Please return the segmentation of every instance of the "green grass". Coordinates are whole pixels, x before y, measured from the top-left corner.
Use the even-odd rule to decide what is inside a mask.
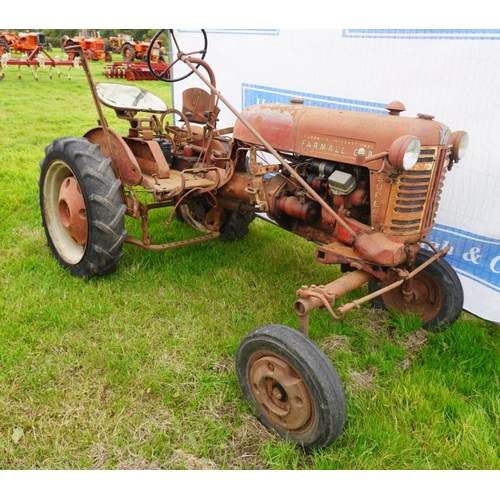
[[[340,276],[339,269],[314,262],[314,246],[259,219],[252,223],[248,237],[231,243],[215,241],[162,252],[151,252],[125,245],[125,257],[114,275],[86,281],[71,276],[57,264],[45,242],[38,205],[38,164],[44,155],[44,147],[59,136],[80,136],[96,125],[96,114],[82,69],[71,70],[72,79],[48,77],[48,69],[40,70],[37,82],[25,68],[19,81],[16,67],[8,67],[0,84],[2,132],[0,144],[0,469],[498,469],[500,465],[499,328],[465,313],[447,330],[431,333],[421,330],[417,319],[390,315],[364,306],[336,322],[324,311],[312,312],[310,336],[331,359],[345,385],[349,417],[344,433],[333,446],[306,455],[258,424],[239,390],[233,360],[240,341],[251,329],[272,322],[298,327],[292,305],[301,284],[324,284]],[[163,242],[190,237],[192,231],[175,220],[167,227],[169,212],[157,212],[153,236]],[[139,83],[168,101],[169,86],[155,81]],[[96,80],[105,81],[102,63],[91,63]],[[357,290],[342,301],[362,296],[367,290]],[[134,221],[127,221],[130,230],[135,231]]]

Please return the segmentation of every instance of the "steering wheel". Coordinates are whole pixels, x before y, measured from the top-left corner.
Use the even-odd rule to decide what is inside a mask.
[[[171,78],[172,71],[172,67],[180,61],[180,54],[187,56],[198,54],[200,59],[204,59],[207,52],[208,41],[205,30],[200,30],[202,35],[202,42],[203,48],[198,49],[188,52],[180,50],[178,41],[173,29],[165,30],[166,29],[161,29],[154,35],[148,48],[146,57],[149,69],[155,79],[170,83],[183,80],[190,76],[193,72],[192,70],[176,78]],[[169,51],[173,60],[167,62],[166,68],[162,70],[158,69],[158,65],[153,66],[151,54],[156,41],[164,31],[170,32],[170,41],[173,43],[174,47],[169,47]],[[198,68],[199,64],[195,67]]]

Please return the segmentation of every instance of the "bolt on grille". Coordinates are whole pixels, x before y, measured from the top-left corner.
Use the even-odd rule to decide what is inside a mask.
[[[402,173],[398,178],[391,192],[391,198],[386,216],[386,223],[389,233],[405,236],[418,233],[424,233],[432,227],[436,215],[445,174],[445,167],[448,163],[449,150],[433,147],[421,150],[417,164],[412,170]]]

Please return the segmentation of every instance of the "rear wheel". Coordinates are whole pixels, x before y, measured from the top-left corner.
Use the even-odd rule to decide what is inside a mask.
[[[399,312],[410,312],[421,316],[424,329],[430,329],[444,327],[454,322],[458,317],[463,309],[464,295],[462,285],[459,278],[451,265],[443,259],[432,263],[412,279],[412,295],[410,301],[406,301],[401,286],[374,299],[371,304],[376,308],[395,310]],[[400,279],[395,273],[391,273],[383,283],[373,280],[369,282],[369,292],[372,293]],[[417,255],[415,266],[418,267],[435,254],[425,249],[421,249]]]
[[[283,438],[290,441],[307,450],[328,446],[336,440],[343,430],[346,419],[346,401],[342,384],[333,366],[323,352],[307,337],[295,329],[282,325],[267,325],[254,330],[245,337],[238,348],[236,359],[236,370],[240,387],[245,397],[257,414],[257,418],[267,427],[273,429]]]
[[[8,44],[6,40],[2,39],[0,39],[0,43],[3,52],[0,52],[1,53],[8,54],[10,53],[10,49]]]
[[[122,55],[123,61],[128,62],[133,62],[135,59],[135,50],[131,44],[127,43],[123,45],[122,50]]]
[[[122,201],[120,181],[115,177],[108,158],[104,157],[99,147],[82,138],[67,137],[56,140],[45,149],[45,158],[40,162],[41,172],[39,183],[42,220],[49,246],[57,261],[72,274],[87,278],[98,275],[106,275],[114,271],[123,256],[122,246],[126,236],[124,225],[125,206]]]
[[[63,48],[66,52],[70,60],[74,60],[75,58],[80,56],[81,52],[80,50],[80,46],[74,42],[70,39],[67,39]]]

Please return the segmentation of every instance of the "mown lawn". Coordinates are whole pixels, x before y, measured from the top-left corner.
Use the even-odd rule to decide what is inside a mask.
[[[498,469],[500,465],[500,339],[498,327],[464,312],[456,323],[440,332],[425,332],[415,318],[389,315],[366,305],[336,322],[324,310],[312,313],[310,336],[330,358],[345,386],[349,417],[344,433],[331,447],[306,454],[262,427],[252,414],[239,389],[233,361],[240,341],[251,329],[274,322],[297,327],[297,319],[292,309],[296,290],[303,284],[326,283],[341,275],[338,269],[314,261],[314,246],[257,218],[246,238],[229,243],[218,240],[162,252],[150,252],[128,245],[117,272],[105,278],[86,280],[72,277],[57,264],[45,242],[38,203],[39,164],[46,145],[59,136],[80,136],[96,125],[96,114],[82,69],[48,79],[48,69],[40,70],[37,82],[25,68],[19,81],[16,67],[8,67],[0,84],[0,223],[0,468],[9,469]],[[174,218],[168,226],[169,211],[155,213],[154,237],[166,243],[194,235]],[[155,81],[139,83],[168,101],[169,86]],[[104,81],[104,63],[93,62],[94,79]],[[367,290],[357,290],[343,301],[363,296]],[[130,231],[136,231],[135,221],[126,221]]]

